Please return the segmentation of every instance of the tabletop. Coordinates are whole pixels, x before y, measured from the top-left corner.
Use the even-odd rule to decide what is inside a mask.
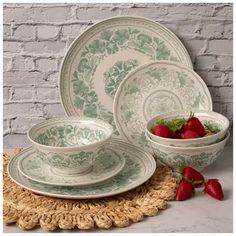
[[[202,189],[197,190],[194,197],[188,200],[180,202],[175,201],[169,202],[168,209],[161,211],[157,216],[151,217],[146,217],[143,221],[132,224],[128,227],[124,228],[112,228],[108,230],[103,230],[97,229],[86,231],[78,230],[57,230],[52,232],[60,232],[65,233],[69,232],[74,233],[79,233],[89,232],[93,233],[97,232],[102,233],[139,233],[143,232],[150,233],[207,233],[233,233],[233,147],[226,147],[224,151],[214,164],[206,168],[203,172],[206,178],[217,178],[221,182],[225,196],[225,201],[218,201],[203,193],[202,194]],[[9,226],[3,225],[3,233],[43,233],[48,232],[43,230],[39,227],[33,230],[27,231],[20,230],[14,224]]]

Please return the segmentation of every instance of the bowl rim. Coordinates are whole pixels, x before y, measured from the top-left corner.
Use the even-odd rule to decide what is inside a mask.
[[[170,116],[179,115],[180,113],[180,116],[189,114],[189,110],[188,112],[185,110],[180,110],[182,111],[177,111],[164,113],[154,117],[147,122],[146,126],[146,130],[151,137],[155,137],[155,139],[164,140],[179,143],[186,143],[194,141],[197,143],[198,141],[201,142],[208,140],[209,138],[210,137],[215,138],[213,137],[219,136],[228,130],[230,124],[228,118],[221,114],[213,111],[199,110],[193,110],[194,113],[205,113],[206,115],[208,114],[212,116],[216,115],[221,117],[226,125],[226,128],[223,129],[219,132],[210,136],[203,137],[195,139],[176,139],[166,138],[154,135],[149,131],[148,126],[155,120],[159,117]]]
[[[96,118],[83,117],[75,116],[71,116],[69,117],[51,118],[44,121],[36,124],[31,127],[27,132],[27,136],[31,143],[38,147],[49,150],[68,151],[72,151],[76,149],[76,150],[83,149],[83,150],[92,148],[98,146],[99,146],[109,140],[113,134],[113,128],[110,124],[103,120]],[[68,146],[64,147],[57,146],[53,146],[41,144],[35,141],[32,136],[32,132],[36,129],[45,124],[53,122],[65,121],[66,122],[77,121],[91,121],[95,123],[95,124],[98,122],[104,127],[108,130],[108,134],[106,138],[91,144],[83,145]]]
[[[152,143],[161,147],[167,148],[171,148],[173,150],[197,150],[204,149],[209,147],[210,148],[217,146],[225,142],[229,139],[230,135],[230,131],[227,131],[227,133],[223,140],[222,140],[218,142],[213,144],[195,147],[182,147],[170,146],[158,143],[152,140],[147,134],[148,133],[145,133],[147,140]]]

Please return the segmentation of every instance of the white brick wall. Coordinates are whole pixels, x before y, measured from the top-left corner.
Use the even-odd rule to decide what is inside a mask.
[[[207,84],[213,98],[214,110],[227,116],[232,122],[233,116],[233,97],[232,93],[233,79],[233,15],[233,9],[232,4],[193,4],[189,3],[183,4],[156,4],[152,3],[128,4],[34,4],[5,4],[3,9],[4,69],[3,91],[4,101],[4,119],[3,123],[4,137],[4,148],[10,148],[14,146],[27,146],[26,132],[31,125],[46,118],[64,115],[58,94],[58,74],[61,62],[66,50],[75,37],[90,25],[99,20],[118,15],[134,15],[146,17],[161,23],[174,32],[182,41],[189,52],[193,62],[195,71],[199,74]]]

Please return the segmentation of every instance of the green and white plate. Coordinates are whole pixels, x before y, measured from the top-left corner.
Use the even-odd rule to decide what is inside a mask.
[[[122,17],[116,17],[105,20],[93,25],[79,36],[72,44],[65,55],[60,71],[60,79],[59,83],[61,100],[66,114],[70,116],[75,115],[99,118],[108,122],[113,125],[114,129],[116,128],[114,123],[112,109],[114,96],[120,83],[129,72],[138,66],[151,61],[160,60],[176,61],[192,69],[192,64],[189,55],[180,40],[169,30],[160,24],[145,18],[126,16]]]
[[[21,159],[22,153],[20,153],[11,159],[8,165],[8,173],[12,180],[17,184],[24,188],[39,194],[55,197],[61,198],[74,199],[85,199],[105,197],[115,195],[132,189],[140,185],[148,180],[153,174],[156,168],[156,163],[152,155],[133,145],[122,141],[117,139],[113,139],[110,145],[110,149],[114,150],[120,155],[125,158],[125,165],[122,171],[118,174],[112,178],[98,185],[85,187],[71,186],[60,186],[48,185],[37,182],[27,178],[21,174],[17,167],[18,167],[18,163]],[[26,149],[23,153],[26,153],[30,151],[30,149]]]
[[[120,85],[115,96],[113,111],[115,119],[115,123],[119,132],[129,141],[138,146],[150,149],[145,134],[146,123],[152,118],[163,113],[172,111],[187,110],[191,111],[198,110],[212,110],[212,102],[210,93],[206,85],[199,75],[192,70],[180,64],[174,62],[158,61],[141,66],[129,73]]]
[[[125,164],[125,158],[113,149],[107,148],[105,153],[97,157],[93,164],[91,171],[87,173],[79,175],[65,175],[59,174],[54,172],[52,168],[43,161],[41,159],[32,147],[23,152],[19,154],[18,168],[22,175],[32,180],[42,183],[51,185],[68,186],[81,186],[95,184],[101,182],[110,178],[114,176],[120,172],[123,168]]]

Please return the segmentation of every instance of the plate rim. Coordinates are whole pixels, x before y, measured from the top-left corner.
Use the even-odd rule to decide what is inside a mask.
[[[121,172],[125,165],[125,158],[121,156],[119,156],[120,162],[119,160],[120,166],[116,170],[114,173],[109,173],[111,174],[107,177],[104,177],[98,180],[94,179],[96,180],[93,182],[74,183],[61,183],[63,184],[57,183],[50,183],[46,181],[42,181],[28,175],[22,170],[21,165],[24,159],[25,159],[29,156],[22,156],[20,160],[17,163],[17,168],[20,173],[27,178],[39,183],[46,184],[44,185],[61,186],[65,186],[63,187],[70,186],[82,186],[89,185],[87,186],[98,184],[104,181],[106,181],[112,178],[120,172]],[[32,145],[31,147],[27,148],[27,151],[25,151],[25,154],[28,152],[32,151],[34,149]],[[22,155],[24,155],[23,152]],[[91,172],[87,173],[88,174]],[[73,177],[72,175],[71,177]]]
[[[20,182],[22,181],[17,180],[11,176],[10,170],[13,160],[14,162],[16,158],[17,160],[17,154],[10,160],[7,166],[7,172],[11,180],[15,183],[23,188],[35,193],[45,196],[60,198],[67,199],[93,199],[107,197],[117,195],[126,192],[135,188],[146,182],[146,181],[152,177],[156,169],[156,162],[152,154],[130,143],[128,143],[118,138],[114,138],[113,140],[115,145],[116,144],[120,145],[124,144],[131,147],[135,149],[139,152],[140,152],[147,157],[144,157],[149,160],[150,164],[150,165],[152,169],[148,169],[148,175],[147,173],[144,179],[143,176],[140,176],[139,181],[134,185],[128,188],[127,187],[117,191],[111,192],[107,192],[107,194],[87,195],[83,196],[79,195],[72,195],[74,196],[68,195],[58,194],[54,193],[50,193],[38,190],[32,190],[32,188],[25,186]],[[125,150],[124,146],[122,150],[124,151]],[[142,160],[142,159],[143,158],[139,159]]]
[[[118,119],[117,114],[117,108],[120,95],[125,84],[130,78],[133,75],[139,71],[144,69],[147,67],[158,64],[164,64],[173,65],[177,67],[182,69],[187,70],[191,73],[195,75],[197,79],[203,87],[205,87],[208,99],[209,99],[209,105],[210,103],[209,111],[212,111],[213,107],[213,104],[211,95],[206,83],[205,82],[193,69],[187,67],[180,63],[170,61],[162,60],[157,60],[155,61],[146,63],[142,65],[141,65],[129,72],[121,82],[118,87],[117,91],[116,91],[113,103],[113,115],[115,124],[118,131],[126,140],[130,142],[134,145],[138,145],[135,143],[133,143],[133,140],[129,138],[123,130],[123,129]],[[148,148],[147,145],[146,148]]]
[[[65,68],[65,63],[68,57],[68,54],[71,52],[74,45],[83,35],[87,33],[92,29],[104,23],[115,20],[123,19],[127,18],[128,20],[129,18],[134,19],[146,21],[150,23],[155,24],[162,29],[172,36],[180,46],[182,51],[186,58],[187,63],[188,61],[188,66],[193,69],[193,64],[190,56],[186,48],[177,35],[174,33],[169,29],[162,24],[151,19],[145,17],[132,15],[123,15],[121,16],[115,16],[103,19],[100,20],[89,26],[85,30],[78,34],[78,35],[71,43],[65,53],[62,61],[60,66],[59,73],[58,87],[59,93],[60,102],[63,108],[64,113],[68,116],[72,116],[76,115],[72,112],[64,105],[65,99],[63,96],[61,87],[62,87],[63,76],[64,66]],[[78,116],[82,116],[77,113],[75,114]]]

